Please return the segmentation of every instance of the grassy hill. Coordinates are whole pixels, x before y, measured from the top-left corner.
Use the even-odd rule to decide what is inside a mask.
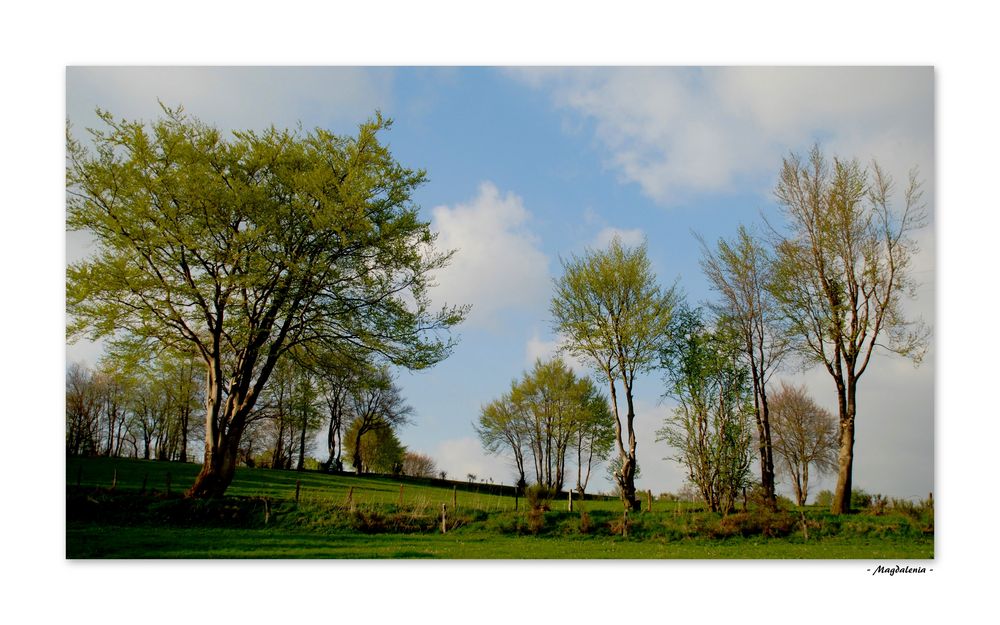
[[[754,509],[725,516],[702,511],[699,505],[652,501],[652,510],[630,514],[626,524],[619,501],[601,498],[575,502],[572,513],[564,499],[550,501],[547,510],[531,510],[524,497],[515,499],[512,487],[431,480],[240,468],[226,498],[214,501],[188,500],[181,495],[195,478],[200,465],[106,458],[67,459],[67,558],[704,558],[933,558],[933,511],[916,511],[836,516],[815,508],[775,513]],[[442,503],[446,506],[446,533],[441,532]]]

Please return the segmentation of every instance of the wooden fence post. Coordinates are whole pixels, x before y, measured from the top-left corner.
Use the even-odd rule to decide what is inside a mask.
[[[573,501],[572,492],[573,494],[572,488],[568,493],[568,511],[572,512],[573,510]]]
[[[296,479],[295,501],[297,505],[299,503],[300,493],[300,480]]]
[[[113,477],[111,486],[111,490],[115,490],[117,485],[117,467],[115,467],[113,473]]]
[[[623,517],[622,536],[627,539],[628,533],[628,509],[624,509]]]
[[[516,486],[515,489],[514,493],[515,497],[515,506],[514,510],[517,511],[518,509],[518,500],[519,490]]]
[[[446,504],[442,502],[441,507],[441,530],[442,534],[446,533],[447,528],[446,517]]]
[[[652,512],[652,503],[651,490],[647,490],[647,512]]]
[[[345,503],[346,507],[347,506],[353,507],[353,491],[354,487],[352,485],[349,489]]]

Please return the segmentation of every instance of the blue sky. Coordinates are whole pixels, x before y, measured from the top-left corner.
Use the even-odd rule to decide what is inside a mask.
[[[451,68],[159,68],[69,67],[66,73],[66,113],[77,132],[94,123],[93,108],[98,105],[119,117],[151,119],[158,114],[157,99],[225,129],[302,125],[349,133],[378,108],[396,122],[384,137],[401,163],[427,169],[429,181],[414,197],[445,247],[457,250],[453,264],[439,275],[435,301],[474,305],[453,356],[430,371],[398,375],[417,416],[401,433],[403,444],[432,456],[453,478],[472,473],[510,484],[512,473],[509,461],[482,453],[471,426],[481,405],[498,395],[538,357],[553,355],[558,338],[551,334],[547,312],[551,282],[560,272],[560,258],[606,243],[615,232],[631,243],[646,239],[653,265],[662,285],[676,284],[693,304],[712,297],[698,264],[700,252],[694,232],[710,241],[734,234],[739,223],[761,225],[761,215],[777,218],[771,193],[782,156],[805,151],[816,141],[839,156],[879,159],[901,183],[912,165],[920,167],[932,223],[917,235],[923,249],[914,264],[921,287],[908,309],[934,326],[934,71],[930,68]],[[904,497],[923,497],[934,488],[934,347],[919,369],[883,354],[861,380],[854,482],[864,489]],[[637,386],[640,488],[661,492],[681,487],[684,474],[653,435],[671,407],[657,374],[643,378]],[[834,411],[834,387],[824,371],[784,372],[781,378],[806,384],[815,399]],[[67,347],[67,360],[94,361],[96,348],[80,344]],[[67,260],[85,255],[86,237],[71,233],[67,238]],[[603,471],[598,471],[590,490],[609,489]],[[832,478],[812,485],[812,492],[833,486]]]

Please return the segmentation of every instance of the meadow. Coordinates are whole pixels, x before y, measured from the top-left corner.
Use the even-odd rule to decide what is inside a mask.
[[[66,558],[337,558],[568,559],[927,559],[934,557],[933,510],[868,510],[850,515],[834,515],[817,507],[789,508],[774,513],[752,507],[725,516],[704,511],[699,504],[652,499],[625,520],[618,499],[598,498],[575,501],[572,512],[564,498],[548,501],[548,510],[534,510],[508,486],[410,478],[343,475],[239,467],[225,498],[214,500],[185,499],[182,492],[192,484],[200,465],[110,458],[67,458],[67,493]],[[445,507],[446,533],[441,532],[442,503]]]

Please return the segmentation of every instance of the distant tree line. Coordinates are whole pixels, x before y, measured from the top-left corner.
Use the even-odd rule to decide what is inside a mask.
[[[279,363],[264,389],[241,439],[238,462],[251,467],[303,470],[312,456],[320,453],[314,442],[318,432],[327,429],[327,458],[316,467],[328,471],[343,471],[345,454],[354,471],[425,477],[435,477],[439,472],[431,457],[405,449],[396,433],[412,413],[386,368],[324,369],[289,357]],[[68,367],[66,379],[66,454],[84,456],[115,456],[185,462],[194,457],[188,450],[199,445],[204,432],[200,369],[194,359],[167,353],[141,360],[115,352],[104,355],[96,371],[76,362]]]

